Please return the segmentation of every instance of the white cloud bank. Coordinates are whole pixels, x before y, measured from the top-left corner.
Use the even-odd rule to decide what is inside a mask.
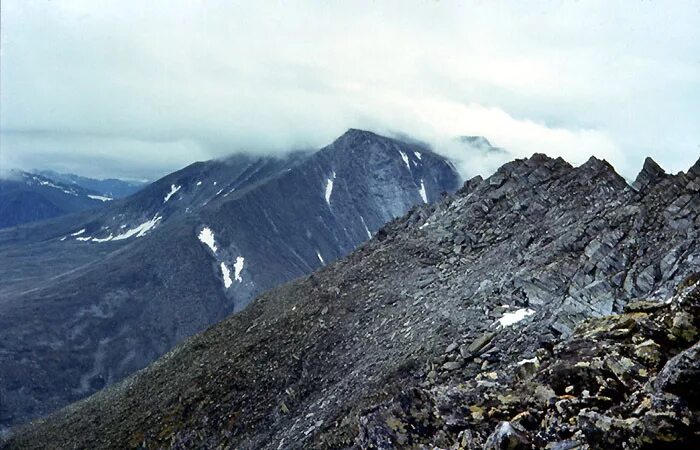
[[[311,1],[266,2],[174,1],[3,0],[2,27],[0,168],[12,165],[72,170],[96,176],[156,177],[191,162],[243,150],[278,151],[326,144],[349,127],[368,128],[380,132],[402,132],[439,145],[456,135],[482,135],[520,157],[541,151],[579,164],[593,154],[607,159],[632,178],[648,154],[670,171],[684,170],[700,156],[700,5],[697,1],[647,2],[582,1],[503,2],[394,0],[345,2]],[[469,158],[459,155],[466,176],[491,167],[469,167]]]

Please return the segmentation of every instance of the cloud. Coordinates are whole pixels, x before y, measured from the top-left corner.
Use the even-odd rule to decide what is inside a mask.
[[[427,141],[460,160],[463,173],[492,169],[469,159],[448,144],[455,135],[481,135],[521,157],[537,151],[562,156],[575,164],[594,154],[607,159],[632,178],[646,155],[651,155],[669,170],[683,170],[700,154],[700,131],[695,123],[700,111],[700,7],[695,0],[668,4],[612,2],[488,2],[445,0],[438,2],[395,0],[346,2],[304,1],[247,3],[215,1],[70,1],[4,0],[2,11],[2,50],[0,104],[0,164],[52,168],[102,176],[156,177],[193,161],[241,151],[278,151],[326,145],[350,126],[385,132],[402,132]]]

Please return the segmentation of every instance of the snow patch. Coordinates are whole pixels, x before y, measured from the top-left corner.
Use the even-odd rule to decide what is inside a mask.
[[[232,284],[232,280],[230,275],[230,271],[223,261],[220,265],[222,273],[225,288],[229,288]]]
[[[530,359],[524,359],[518,362],[517,363],[518,366],[521,366],[529,363],[533,363],[535,364],[539,363],[539,361],[537,357],[534,357]]]
[[[103,202],[112,201],[113,199],[109,197],[97,195],[92,195],[88,194],[87,196],[92,199],[99,200]]]
[[[521,321],[525,318],[535,313],[535,311],[531,309],[527,308],[522,308],[515,311],[506,313],[499,319],[497,321],[502,327],[510,326],[516,323]]]
[[[93,238],[93,242],[95,242],[100,243],[109,241],[113,239],[113,236],[110,232],[110,235],[106,238]]]
[[[332,178],[328,178],[327,181],[325,189],[325,199],[329,206],[330,206],[330,199],[333,189],[333,187],[334,181],[336,177],[336,173],[337,172],[333,171],[332,176]]]
[[[217,196],[222,193],[224,189],[223,188],[218,191],[216,191],[218,192],[214,195]]]
[[[417,159],[422,160],[422,154],[420,152],[416,151],[414,151],[414,155],[415,155]]]
[[[319,260],[324,266],[325,264],[325,262],[319,251],[317,249],[316,253]]]
[[[71,195],[76,196],[79,195],[75,192],[71,190],[67,190],[62,187],[55,184],[51,182],[42,180],[36,177],[32,177],[33,179],[43,186],[47,186],[58,189],[65,193]]]
[[[362,215],[360,217],[363,225],[369,239],[370,238],[371,240],[372,236],[372,235],[369,229],[368,228],[366,223]]]
[[[76,232],[71,234],[70,236],[78,236],[83,234],[87,230],[84,228]]]
[[[400,150],[399,151],[400,155],[409,171],[411,170],[408,156],[406,153]]]
[[[243,268],[245,259],[241,256],[238,256],[234,265],[234,277],[238,282],[242,282],[242,277],[240,276]]]
[[[162,218],[161,216],[154,216],[152,219],[141,224],[136,227],[114,237],[113,236],[113,240],[120,240],[127,239],[133,236],[142,237],[156,225]]]
[[[423,179],[421,179],[421,185],[419,189],[419,193],[424,203],[428,203],[427,195]]]
[[[168,192],[164,198],[164,203],[168,202],[168,201],[174,194],[180,190],[181,186],[177,186],[173,184],[171,184],[171,188],[170,192]]]
[[[200,232],[198,236],[199,240],[206,245],[215,253],[217,252],[217,247],[215,243],[215,239],[214,234],[210,228],[204,227]]]
[[[202,181],[198,181],[196,184],[196,186],[201,186],[202,185]]]

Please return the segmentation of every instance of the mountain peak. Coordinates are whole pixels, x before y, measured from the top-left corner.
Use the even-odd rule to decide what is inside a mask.
[[[477,136],[466,135],[457,137],[458,141],[481,148],[489,148],[493,147],[489,140],[482,136]]]
[[[615,169],[607,160],[598,158],[595,156],[591,156],[586,162],[578,167],[578,169],[587,172],[594,174],[606,173],[607,174],[613,175],[616,177],[620,177],[620,176]]]
[[[688,173],[691,173],[695,175],[696,176],[700,177],[700,157],[695,163],[688,171]]]
[[[350,128],[335,140],[333,144],[342,143],[353,143],[359,140],[370,140],[389,139],[370,131],[354,128]]]
[[[632,188],[637,191],[641,191],[651,184],[666,177],[666,172],[650,157],[646,157],[643,166],[632,185]]]

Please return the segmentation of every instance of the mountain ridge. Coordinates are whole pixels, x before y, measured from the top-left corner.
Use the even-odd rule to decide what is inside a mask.
[[[426,149],[370,133],[351,131],[320,151],[293,153],[281,158],[240,155],[207,163],[196,163],[167,176],[127,198],[115,200],[101,210],[0,233],[0,276],[6,281],[0,288],[0,334],[2,362],[0,422],[11,425],[49,411],[104,387],[141,368],[185,338],[246,305],[256,294],[326,265],[362,244],[387,221],[402,214],[415,204],[438,200],[443,192],[453,192],[459,185],[458,175],[445,159]]]
[[[79,186],[60,182],[42,175],[21,171],[11,171],[9,175],[0,179],[0,229],[4,229],[33,222],[40,221],[76,212],[103,207],[104,202],[109,200],[96,191]]]
[[[248,308],[186,341],[147,369],[119,384],[17,433],[16,448],[29,448],[47,441],[102,449],[110,446],[171,448],[233,446],[240,448],[409,448],[415,445],[482,447],[493,428],[507,427],[492,439],[506,439],[523,426],[497,423],[503,415],[489,415],[448,400],[450,390],[464,382],[493,388],[510,383],[518,361],[541,357],[556,344],[578,336],[576,327],[582,320],[624,313],[623,308],[639,298],[656,299],[649,308],[659,308],[690,275],[700,271],[700,251],[697,238],[700,227],[700,163],[684,173],[658,178],[640,192],[627,185],[608,163],[594,158],[576,168],[561,160],[537,154],[505,165],[489,178],[468,180],[456,195],[431,205],[418,206],[378,231],[371,241],[338,262],[260,296]],[[598,429],[594,423],[572,438],[579,443],[593,442]],[[698,320],[690,308],[689,323]],[[563,428],[557,439],[570,437]],[[400,413],[403,404],[412,412]],[[445,402],[426,409],[434,401]]]

